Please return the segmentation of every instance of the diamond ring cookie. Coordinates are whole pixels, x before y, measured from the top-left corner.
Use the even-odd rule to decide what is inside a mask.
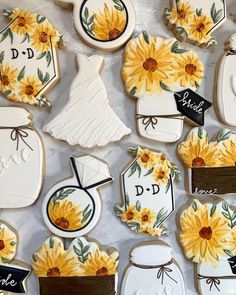
[[[126,269],[122,283],[121,291],[121,295],[145,295],[156,294],[157,289],[159,294],[174,294],[174,292],[179,295],[185,295],[185,289],[183,275],[177,263],[173,258],[172,254],[172,250],[170,246],[160,241],[155,241],[151,242],[144,242],[134,246],[130,255],[130,263]]]
[[[53,186],[48,192],[45,197],[42,210],[43,214],[43,218],[50,231],[59,236],[67,238],[71,238],[85,235],[91,231],[96,225],[101,215],[102,205],[100,196],[97,189],[104,184],[113,181],[109,171],[108,165],[104,162],[90,155],[75,157],[70,157],[73,174],[72,178],[67,179],[60,182]]]
[[[183,126],[183,121],[185,117],[196,125],[204,126],[204,116],[205,112],[212,104],[194,92],[202,83],[204,71],[204,66],[199,56],[192,50],[187,50],[180,47],[179,42],[175,39],[164,39],[160,37],[150,35],[145,31],[136,38],[129,41],[125,49],[122,73],[126,91],[130,96],[138,98],[136,116],[139,133],[143,137],[163,142],[175,142],[181,137]]]
[[[173,31],[176,38],[181,41],[187,41],[198,46],[203,47],[211,47],[216,46],[217,42],[212,36],[215,30],[221,26],[227,18],[226,7],[226,0],[206,0],[208,1],[200,0],[170,0],[170,8],[166,8],[164,14],[164,21],[168,28]]]
[[[115,212],[122,222],[126,223],[130,229],[138,233],[144,233],[154,236],[166,235],[169,233],[163,224],[175,210],[175,205],[173,184],[173,180],[176,178],[180,180],[180,173],[178,169],[168,158],[166,154],[159,152],[155,152],[147,149],[138,148],[131,148],[130,151],[135,158],[121,174],[123,199],[123,205],[117,204],[115,208]]]
[[[57,48],[63,46],[63,37],[55,27],[44,16],[16,8],[14,9],[4,9],[3,14],[10,19],[10,22],[0,33],[0,90],[10,101],[27,103],[31,105],[44,106],[49,106],[50,104],[45,95],[56,83],[59,79],[58,55]]]
[[[216,110],[222,122],[228,125],[232,126],[236,126],[236,120],[234,111],[236,104],[236,76],[234,71],[236,64],[236,34],[234,34],[226,41],[225,46],[227,51],[221,59],[220,64],[219,70],[217,74],[218,75],[217,92],[217,103]]]
[[[186,258],[190,259],[194,262],[196,267],[195,278],[200,295],[227,295],[236,293],[236,250],[235,246],[236,240],[236,212],[230,209],[230,208],[226,201],[218,203],[207,203],[203,204],[197,200],[194,200],[186,209],[186,206],[180,217],[180,226],[181,230],[179,234],[181,244]]]
[[[34,203],[40,194],[44,178],[44,149],[41,137],[32,126],[32,116],[28,111],[20,107],[0,107],[0,188],[0,208],[19,208],[28,206]]]
[[[20,261],[15,261],[13,260],[16,254],[17,249],[18,245],[18,237],[16,231],[11,226],[0,220],[0,293],[5,292],[2,294],[6,294],[19,293],[26,293],[26,281],[31,271],[30,267],[24,263]]]
[[[39,278],[40,288],[40,295],[49,295],[66,294],[75,295],[79,294],[100,295],[113,295],[117,294],[118,271],[119,255],[118,251],[112,247],[108,249],[103,246],[101,246],[96,242],[83,237],[74,239],[71,243],[68,249],[65,249],[63,241],[59,238],[55,236],[52,236],[46,240],[39,250],[33,254],[32,266],[35,273]]]
[[[202,128],[193,128],[190,132],[186,140],[178,145],[178,153],[180,158],[186,167],[187,169],[187,190],[194,195],[217,195],[221,197],[234,194],[236,193],[236,170],[235,166],[236,160],[236,134],[227,129],[221,130],[213,137],[211,142],[209,139],[208,133]]]
[[[97,1],[91,0],[54,0],[55,3],[64,7],[73,6],[74,24],[76,29],[85,42],[92,46],[100,49],[112,51],[117,49],[127,42],[127,41],[131,36],[134,30],[136,18],[134,8],[130,0],[101,0]]]
[[[118,141],[124,136],[130,134],[131,132],[114,112],[110,106],[108,101],[106,88],[99,72],[104,62],[104,58],[100,56],[94,55],[89,57],[83,54],[78,54],[77,59],[79,67],[79,72],[72,83],[70,93],[70,98],[68,102],[57,116],[44,127],[44,131],[50,133],[54,138],[67,141],[70,145],[74,145],[78,144],[83,147],[91,148],[97,146],[104,146],[111,142]]]

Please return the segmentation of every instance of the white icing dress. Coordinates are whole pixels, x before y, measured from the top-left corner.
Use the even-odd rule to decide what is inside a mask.
[[[108,104],[107,93],[105,86],[100,76],[99,71],[103,63],[103,57],[99,56],[94,56],[88,57],[82,54],[78,54],[79,73],[74,80],[71,86],[70,95],[70,99],[62,111],[50,122],[44,127],[44,131],[48,132],[54,137],[58,139],[67,141],[70,145],[74,145],[78,144],[84,147],[103,146],[111,142],[120,140],[124,136],[131,133],[130,129],[126,127]]]

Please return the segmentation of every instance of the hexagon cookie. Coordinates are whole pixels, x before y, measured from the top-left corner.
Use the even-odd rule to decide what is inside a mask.
[[[154,152],[150,150],[137,147],[129,150],[135,158],[121,174],[123,198],[124,198],[122,206],[116,205],[115,209],[116,213],[121,219],[124,222],[134,231],[138,233],[146,233],[152,236],[159,236],[163,234],[168,234],[168,232],[163,226],[163,224],[174,211],[175,207],[173,181],[175,178],[180,179],[180,173],[177,167],[168,159],[167,155],[160,152]]]
[[[0,31],[0,90],[10,101],[27,103],[32,105],[45,106],[50,105],[45,95],[50,89],[59,79],[59,71],[57,59],[57,47],[62,46],[63,42],[62,36],[59,32],[44,16],[16,8],[14,9],[3,9],[3,15],[9,18],[10,22],[4,29]]]
[[[80,1],[74,0],[54,0],[57,4],[65,7],[73,5],[74,9],[74,22],[76,29],[85,42],[94,47],[105,50],[115,50],[122,46],[129,39],[133,32],[135,25],[135,11],[131,1],[129,0],[99,0],[101,1],[87,0]]]
[[[209,1],[201,0],[170,0],[171,5],[170,8],[166,8],[164,14],[164,19],[165,23],[169,29],[173,31],[176,38],[182,41],[187,41],[201,47],[211,47],[217,44],[216,40],[212,37],[212,33],[219,27],[223,24],[227,17],[226,10],[226,0],[207,0]]]

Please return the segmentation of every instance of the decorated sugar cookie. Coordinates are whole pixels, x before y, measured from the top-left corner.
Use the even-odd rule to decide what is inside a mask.
[[[53,186],[46,195],[43,204],[43,218],[50,231],[62,237],[72,237],[83,236],[92,230],[96,225],[100,217],[101,211],[101,199],[97,189],[104,184],[113,181],[109,171],[108,165],[104,162],[90,155],[75,157],[71,157],[71,163],[73,174],[72,178],[67,179],[60,182]]]
[[[4,222],[0,220],[0,291],[1,295],[3,290],[5,295],[9,292],[13,293],[26,293],[25,283],[27,278],[30,274],[31,270],[25,263],[13,260],[16,254],[18,243],[18,238],[15,230]]]
[[[123,195],[123,206],[116,205],[115,210],[117,215],[121,218],[122,222],[126,223],[130,229],[138,233],[145,233],[154,236],[158,236],[165,235],[169,233],[163,225],[163,224],[175,210],[174,192],[173,185],[173,180],[176,178],[180,180],[180,173],[177,167],[172,163],[171,163],[166,154],[159,152],[155,152],[147,149],[138,148],[131,148],[130,151],[135,158],[121,174]]]
[[[236,158],[236,134],[227,129],[221,130],[213,137],[211,142],[209,139],[208,133],[202,128],[193,128],[190,132],[185,142],[180,143],[178,147],[178,153],[180,157],[187,169],[187,182],[188,190],[191,194],[198,195],[210,195],[215,194],[221,196],[236,193],[236,172],[235,168]]]
[[[217,204],[211,203],[201,204],[198,200],[194,200],[188,208],[183,211],[180,218],[180,224],[181,228],[180,235],[180,240],[185,254],[187,258],[192,260],[197,265],[196,270],[197,276],[196,278],[200,295],[213,295],[220,294],[224,295],[236,293],[236,249],[235,245],[236,241],[236,212],[230,209],[230,208],[226,201]]]
[[[184,279],[181,270],[172,256],[172,250],[169,245],[156,241],[154,242],[146,242],[136,245],[133,249],[130,256],[130,263],[127,269],[126,269],[121,288],[121,295],[149,295],[153,294],[170,295],[174,294],[183,295],[185,294]]]
[[[68,249],[65,249],[63,241],[57,237],[53,236],[46,240],[39,250],[33,254],[32,266],[35,273],[39,278],[40,286],[40,295],[51,294],[49,295],[63,294],[78,295],[78,291],[80,294],[99,295],[113,295],[117,294],[117,290],[119,253],[113,248],[107,249],[103,246],[102,248],[95,242],[82,237],[74,239],[71,243]]]
[[[71,86],[69,102],[65,106],[61,112],[50,122],[44,127],[44,131],[49,133],[57,139],[66,141],[71,145],[79,144],[83,147],[91,148],[95,146],[103,146],[111,142],[120,140],[124,136],[130,134],[131,130],[125,126],[109,105],[106,88],[99,73],[104,60],[103,57],[94,55],[95,56],[88,57],[82,54],[78,54],[77,56],[79,67],[79,72]]]
[[[176,141],[181,137],[183,126],[183,120],[185,116],[196,125],[204,126],[204,113],[212,104],[194,92],[199,87],[202,82],[204,71],[204,67],[198,55],[193,51],[180,48],[178,41],[174,38],[170,39],[162,39],[161,37],[151,36],[144,31],[137,38],[133,39],[127,44],[124,55],[124,62],[122,72],[126,90],[130,95],[138,98],[136,116],[139,133],[143,137],[164,142],[172,142]]]
[[[0,91],[10,100],[16,102],[24,102],[32,105],[47,106],[50,104],[45,95],[49,90],[59,79],[59,72],[57,60],[57,47],[62,46],[63,42],[62,36],[59,32],[44,16],[16,8],[14,9],[4,9],[2,14],[10,19],[10,24],[0,31]]]
[[[182,41],[187,41],[193,44],[197,45],[201,47],[211,47],[216,45],[217,43],[212,35],[216,29],[220,27],[223,24],[227,17],[226,8],[226,0],[210,0],[206,1],[202,0],[170,0],[170,8],[166,8],[164,14],[164,19],[165,23],[169,29],[173,31],[176,38]]]
[[[236,126],[236,119],[234,114],[234,110],[236,103],[236,77],[235,73],[233,69],[235,68],[236,64],[236,34],[233,34],[228,40],[225,45],[227,51],[222,58],[220,66],[218,75],[217,92],[217,111],[223,123],[228,124],[226,125]]]
[[[74,13],[74,24],[76,29],[85,42],[94,47],[105,50],[115,50],[122,46],[131,36],[135,27],[135,20],[136,18],[134,8],[130,0],[102,0],[98,1],[90,0],[53,0],[59,5],[64,7],[73,6]]]
[[[0,185],[0,208],[17,208],[29,206],[35,202],[40,193],[44,177],[44,149],[42,141],[39,135],[32,127],[32,121],[31,114],[25,109],[18,107],[1,107],[0,110]]]

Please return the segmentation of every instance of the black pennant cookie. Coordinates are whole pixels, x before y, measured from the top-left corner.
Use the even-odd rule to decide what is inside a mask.
[[[204,126],[204,117],[205,113],[212,105],[212,103],[205,99],[201,96],[195,92],[190,89],[186,89],[186,90],[178,92],[177,91],[174,95],[176,102],[177,106],[177,110],[180,112],[189,119],[194,122],[201,126]]]

